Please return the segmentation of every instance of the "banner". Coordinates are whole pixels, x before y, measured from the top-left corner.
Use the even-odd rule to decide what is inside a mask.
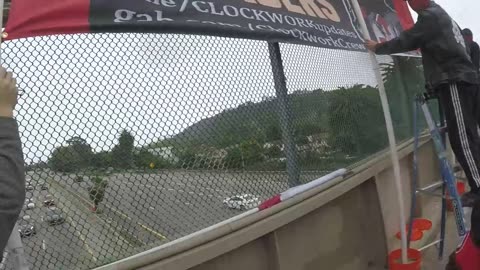
[[[365,51],[358,25],[358,19],[349,0],[165,0],[12,0],[11,8],[4,35],[5,40],[46,35],[97,32],[127,32],[196,34],[255,39],[302,44],[321,47],[357,51]],[[372,37],[379,41],[388,40],[398,36],[400,32],[412,25],[413,21],[404,0],[359,0]]]

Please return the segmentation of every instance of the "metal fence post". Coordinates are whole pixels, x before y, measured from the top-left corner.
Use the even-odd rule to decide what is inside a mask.
[[[278,113],[279,121],[282,133],[282,139],[284,146],[284,152],[286,156],[288,178],[288,182],[290,187],[296,186],[300,184],[299,175],[298,156],[296,146],[294,139],[292,119],[293,117],[292,109],[288,99],[288,91],[286,85],[286,79],[279,46],[278,42],[268,42],[268,46],[272,69],[276,92]]]

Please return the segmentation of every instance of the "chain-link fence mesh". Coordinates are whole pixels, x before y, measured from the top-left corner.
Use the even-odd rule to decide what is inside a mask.
[[[18,222],[31,269],[87,269],[115,261],[176,239],[236,215],[295,184],[311,181],[333,170],[351,165],[387,147],[386,131],[375,79],[367,54],[284,44],[279,49],[268,42],[203,36],[136,34],[89,34],[83,35],[41,37],[7,42],[2,45],[4,64],[15,73],[22,93],[17,112],[27,165],[27,200]],[[412,93],[421,90],[417,59],[397,59],[381,58],[397,134],[400,140],[410,137]],[[277,62],[282,52],[283,67]]]

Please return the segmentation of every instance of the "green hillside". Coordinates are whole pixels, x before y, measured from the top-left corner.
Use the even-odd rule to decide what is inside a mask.
[[[285,170],[286,164],[280,123],[286,119],[279,119],[277,111],[278,101],[275,97],[259,102],[249,102],[234,108],[227,109],[215,116],[198,121],[173,137],[140,147],[134,147],[135,139],[131,131],[124,130],[119,134],[118,141],[112,150],[94,153],[86,141],[81,138],[73,138],[68,141],[68,145],[57,147],[48,162],[50,167],[60,171],[73,171],[83,168],[115,168],[120,170],[129,168],[216,169]],[[312,170],[327,171],[350,165],[387,147],[387,137],[382,107],[377,88],[365,85],[354,85],[329,91],[317,90],[309,91],[303,90],[292,93],[286,97],[292,118],[290,122],[298,157],[298,166],[303,170]],[[412,136],[412,111],[414,95],[424,89],[421,68],[418,59],[398,58],[395,64],[391,63],[382,66],[396,136],[399,142]]]

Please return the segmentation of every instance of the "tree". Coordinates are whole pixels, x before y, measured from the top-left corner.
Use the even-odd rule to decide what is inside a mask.
[[[53,151],[51,156],[49,159],[48,163],[51,169],[55,171],[64,172],[74,172],[77,168],[77,164],[80,163],[80,157],[77,152],[74,151],[72,147],[66,146],[62,146],[57,148]]]
[[[91,209],[95,212],[99,204],[103,201],[105,193],[105,190],[108,185],[108,182],[101,177],[99,176],[95,176],[95,177],[91,179],[93,183],[93,185],[88,188],[89,196],[92,201],[93,201],[94,205],[93,209]]]
[[[228,168],[240,168],[244,167],[242,152],[240,148],[236,146],[229,149],[228,148],[227,154],[224,159],[225,166]]]
[[[412,104],[416,94],[424,92],[425,82],[421,63],[417,58],[397,57],[393,57],[394,62],[381,64],[383,79],[388,99],[396,136],[400,140],[408,138],[413,134],[412,118],[413,118]],[[436,112],[437,110],[432,111]]]
[[[156,168],[158,169],[165,168],[169,167],[170,163],[162,157],[155,155],[147,150],[143,149],[138,152],[138,153],[134,154],[134,163],[136,167],[143,168],[149,168],[151,169]]]
[[[70,145],[85,145],[87,144],[86,140],[80,137],[76,136],[71,138],[66,142]]]
[[[282,136],[280,128],[278,123],[274,123],[276,124],[272,124],[267,127],[265,132],[267,141],[274,141],[281,140]]]
[[[371,87],[360,85],[356,85],[348,89],[342,88],[331,93],[329,108],[330,145],[346,154],[364,156],[374,153],[386,147],[387,143],[387,137],[383,113],[377,89]]]
[[[175,149],[175,155],[179,157],[178,163],[178,167],[186,169],[189,168],[193,168],[195,163],[196,163],[197,158],[195,149],[192,147],[187,147],[189,146],[179,149]]]
[[[250,165],[261,162],[265,159],[264,150],[263,146],[258,143],[255,139],[242,142],[240,145],[231,148],[227,151],[227,155],[224,159],[224,162],[228,168],[244,168]]]
[[[123,130],[119,138],[119,143],[113,148],[112,153],[112,162],[114,167],[127,169],[132,167],[134,163],[133,155],[134,143],[134,138],[132,134],[127,130]]]
[[[53,151],[48,163],[51,168],[56,171],[67,172],[73,172],[90,166],[93,155],[91,147],[85,140],[79,137],[74,137],[68,140],[67,139],[68,146],[61,146],[57,148]]]
[[[96,168],[106,168],[111,167],[113,166],[112,161],[112,155],[111,153],[106,151],[101,151],[103,152],[95,153],[92,158],[91,165]]]
[[[264,150],[263,146],[254,139],[251,139],[251,140],[241,143],[240,148],[246,166],[259,162],[263,161],[264,159]]]

